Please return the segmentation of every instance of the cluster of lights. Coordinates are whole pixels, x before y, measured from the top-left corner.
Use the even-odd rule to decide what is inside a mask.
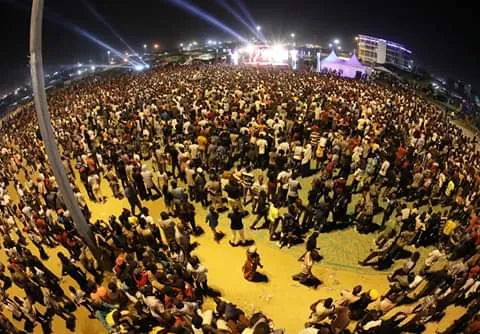
[[[336,45],[336,49],[340,51],[342,50],[342,48],[340,44],[340,40],[339,39],[335,39],[334,38],[333,43],[329,43],[329,48],[333,49]]]
[[[208,40],[207,43],[207,45],[218,45],[216,44],[220,45],[223,43],[219,41],[218,42],[214,40]]]

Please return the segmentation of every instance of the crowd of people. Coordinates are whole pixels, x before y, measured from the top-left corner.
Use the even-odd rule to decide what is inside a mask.
[[[284,249],[306,242],[301,271],[291,278],[314,289],[323,283],[311,270],[322,257],[316,243],[318,237],[333,230],[352,226],[359,233],[377,233],[376,248],[359,264],[380,269],[398,267],[388,278],[391,286],[384,294],[358,286],[342,291],[338,299],[329,298],[314,302],[304,330],[309,333],[421,333],[428,322],[441,320],[448,305],[463,305],[467,312],[443,333],[475,333],[479,331],[480,239],[479,205],[480,161],[476,140],[465,135],[443,112],[409,90],[386,87],[370,82],[278,69],[234,68],[223,65],[160,68],[142,73],[111,72],[83,80],[51,93],[48,100],[59,148],[80,208],[90,224],[97,245],[114,266],[110,274],[95,261],[77,232],[50,170],[32,106],[27,106],[2,123],[0,199],[2,250],[9,261],[0,265],[1,329],[9,333],[32,332],[36,325],[49,334],[53,316],[64,318],[67,329],[75,330],[75,309],[84,308],[112,333],[274,332],[273,322],[263,313],[248,315],[208,286],[207,269],[198,259],[191,236],[207,233],[218,243],[226,235],[218,229],[220,214],[230,219],[229,243],[232,247],[247,246],[243,277],[251,282],[266,282],[269,278],[256,270],[263,266],[253,240],[245,240],[244,228],[267,229],[271,240]],[[104,203],[111,196],[129,202],[121,214],[106,221],[96,220],[82,194],[83,189],[91,202]],[[62,266],[62,275],[69,276],[76,283],[65,288],[59,277],[43,264],[53,250]],[[160,217],[152,217],[144,204],[148,200],[165,207]],[[208,231],[204,231],[196,210],[206,210]],[[388,312],[406,303],[411,309],[385,318]],[[214,298],[217,308],[209,310],[202,307],[205,298]],[[10,294],[13,285],[25,292],[25,297]],[[252,224],[244,227],[244,221],[248,214],[256,216]],[[17,330],[11,321],[12,317],[24,325]],[[103,179],[108,183],[110,191],[101,185]]]

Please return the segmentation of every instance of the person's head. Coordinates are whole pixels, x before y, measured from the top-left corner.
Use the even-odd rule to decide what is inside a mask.
[[[117,285],[113,282],[109,282],[108,287],[108,289],[112,292],[116,292],[118,288],[117,289]]]
[[[160,215],[162,220],[167,220],[169,217],[167,213],[168,212],[161,212],[161,213]]]
[[[192,319],[192,324],[196,329],[200,329],[202,327],[203,321],[202,316],[201,318],[198,314],[194,314],[193,318]]]
[[[352,291],[352,294],[356,296],[357,296],[361,293],[363,288],[362,289],[362,285],[358,285],[354,287]]]
[[[416,251],[412,254],[411,259],[416,262],[417,262],[420,257],[420,253],[417,251]]]
[[[333,304],[333,299],[331,298],[327,298],[324,302],[324,307],[329,308],[331,308]]]

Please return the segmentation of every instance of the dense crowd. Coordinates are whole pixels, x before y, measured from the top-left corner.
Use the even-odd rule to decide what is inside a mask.
[[[114,72],[90,78],[57,90],[48,99],[59,148],[78,203],[90,223],[97,245],[115,265],[111,272],[104,272],[86,248],[64,204],[47,161],[32,105],[3,122],[0,143],[1,174],[0,201],[2,246],[9,262],[0,265],[1,331],[12,333],[31,332],[36,325],[49,334],[53,316],[62,317],[70,330],[75,331],[75,309],[82,307],[113,333],[208,333],[275,332],[273,323],[264,313],[247,314],[207,285],[207,269],[194,254],[195,244],[190,237],[205,232],[198,223],[196,210],[207,210],[206,222],[215,241],[222,242],[223,233],[217,229],[220,214],[230,219],[231,247],[247,246],[243,277],[252,282],[269,281],[258,269],[263,266],[253,240],[244,240],[244,218],[250,214],[255,216],[251,229],[267,229],[271,240],[282,249],[306,242],[301,271],[291,278],[314,289],[323,282],[312,274],[312,266],[321,259],[316,241],[321,234],[350,225],[360,234],[379,231],[375,249],[359,264],[384,269],[396,264],[397,269],[389,276],[390,288],[384,294],[358,286],[342,291],[340,297],[315,301],[303,331],[310,333],[422,333],[427,322],[441,320],[448,305],[463,305],[467,312],[443,333],[475,333],[479,331],[479,264],[480,226],[478,220],[480,173],[476,141],[464,135],[441,111],[411,91],[330,76],[275,69],[233,68],[220,65],[195,67],[188,66],[137,73]],[[95,220],[80,190],[83,186],[91,202],[106,202],[109,195],[100,185],[105,178],[114,197],[128,200],[129,207],[107,221]],[[70,276],[76,284],[67,287],[42,261],[49,258],[46,249],[55,248],[64,275]],[[165,209],[159,217],[151,217],[144,201],[162,201]],[[401,305],[411,305],[410,309],[388,317],[383,315]],[[25,297],[12,296],[9,292],[13,285],[25,292]],[[202,307],[205,298],[214,298],[216,309]],[[23,329],[16,329],[10,319],[23,322]],[[30,244],[40,256],[32,255]]]

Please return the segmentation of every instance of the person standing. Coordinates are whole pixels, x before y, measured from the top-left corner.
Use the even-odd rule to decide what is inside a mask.
[[[148,199],[152,200],[154,199],[152,191],[152,189],[156,191],[156,195],[158,198],[161,194],[160,190],[158,188],[155,184],[153,180],[153,174],[148,168],[148,166],[144,164],[141,168],[141,175],[143,179],[143,181],[145,185],[147,196]]]
[[[87,278],[84,272],[81,271],[79,267],[78,267],[72,263],[70,261],[63,253],[59,252],[57,255],[61,262],[62,266],[62,276],[68,275],[69,276],[77,282],[81,289],[85,291],[87,289],[88,285]]]
[[[130,182],[125,188],[125,196],[127,199],[130,205],[132,214],[135,215],[135,209],[137,206],[140,210],[142,209],[142,205],[138,197],[137,192],[134,185]]]
[[[232,240],[229,242],[231,246],[235,247],[239,245],[245,245],[243,218],[247,216],[248,212],[239,210],[241,209],[237,206],[234,206],[233,211],[227,215],[229,219],[230,217],[231,222],[230,227],[232,231]]]
[[[216,229],[218,225],[219,214],[218,213],[213,206],[211,206],[208,213],[206,217],[206,221],[212,232],[214,237],[214,239],[218,244],[220,240],[220,234]]]

